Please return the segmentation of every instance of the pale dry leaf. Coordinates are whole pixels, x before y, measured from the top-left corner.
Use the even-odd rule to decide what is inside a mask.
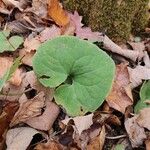
[[[42,109],[45,105],[45,99],[44,94],[45,93],[41,92],[39,94],[32,99],[25,102],[21,104],[19,109],[16,113],[13,119],[12,120],[10,125],[11,127],[19,123],[24,122],[29,119],[35,117],[39,115],[41,115],[42,111]]]
[[[137,116],[134,117],[130,118],[128,118],[125,122],[125,128],[127,132],[133,148],[138,147],[144,143],[142,142],[146,139],[146,135],[144,129],[145,128],[143,128],[140,126],[138,124],[136,120],[137,120]]]
[[[134,88],[138,86],[142,83],[142,80],[149,80],[150,78],[150,68],[148,68],[144,66],[139,65],[134,68],[132,68],[128,67],[128,71],[130,76],[131,86],[131,88]]]
[[[37,15],[38,16],[42,18],[47,18],[47,12],[48,14],[47,9],[48,9],[47,6],[48,5],[47,0],[42,1],[44,0],[32,0],[32,8],[29,10],[31,11]]]
[[[58,115],[60,111],[59,107],[54,103],[50,101],[47,101],[46,103],[45,110],[41,116],[31,118],[26,121],[25,122],[25,123],[34,128],[40,130],[42,130],[46,131],[50,130],[54,122],[58,116]]]
[[[145,65],[145,67],[150,68],[150,58],[147,51],[144,51],[144,54],[143,61]]]
[[[17,128],[11,129],[7,132],[6,139],[7,150],[26,150],[30,143],[33,138],[33,136],[39,133],[38,131],[32,128],[26,127],[19,127],[21,128]]]
[[[2,57],[1,55],[0,60],[0,67],[1,65],[0,72],[0,78],[4,77],[3,76],[6,72],[11,66],[13,63],[13,58],[11,57]],[[9,82],[14,85],[19,86],[21,84],[22,80],[22,76],[21,73],[22,75],[22,70],[21,69],[17,69],[13,74],[14,75],[10,78]]]
[[[5,4],[6,6],[11,7],[9,6],[13,7],[17,7],[20,11],[24,11],[23,10],[21,7],[21,3],[19,1],[13,0],[2,0]]]
[[[89,114],[91,115],[81,116],[76,117],[72,118],[69,118],[62,121],[63,124],[67,125],[70,120],[72,119],[74,122],[76,128],[80,136],[82,132],[83,131],[87,129],[93,124],[93,119],[92,121],[93,115],[94,114]]]
[[[133,100],[132,95],[130,84],[129,75],[127,68],[127,64],[119,64],[121,65],[117,65],[116,69],[116,73],[112,89],[106,99],[109,106],[123,113],[125,113],[126,108],[131,105],[133,104]]]
[[[140,126],[148,129],[149,131],[150,129],[150,118],[149,120],[150,116],[150,108],[143,108],[140,112],[138,116],[136,122],[137,120],[137,122]]]
[[[54,38],[61,35],[61,31],[60,28],[55,25],[51,26],[53,27],[48,27],[46,28],[40,33],[39,38],[41,42],[45,42],[46,41]]]
[[[144,42],[127,42],[132,46],[133,50],[144,51],[145,49],[145,47]]]

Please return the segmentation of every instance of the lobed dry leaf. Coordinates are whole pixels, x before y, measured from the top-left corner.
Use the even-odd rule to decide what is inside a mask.
[[[18,128],[10,129],[7,133],[6,138],[7,150],[26,150],[30,143],[33,138],[34,135],[39,133],[38,131],[32,128],[26,127],[22,127]]]
[[[66,11],[64,10],[63,10],[62,6],[59,2],[58,0],[49,0],[48,3],[48,13],[49,17],[51,17],[55,22],[57,24],[60,26],[66,26],[69,22],[70,20],[68,15]]]
[[[16,113],[13,119],[12,120],[10,125],[11,127],[19,123],[24,122],[29,119],[39,115],[41,115],[42,111],[42,109],[45,105],[45,102],[44,93],[42,92],[40,93],[32,99],[25,102],[21,104],[19,109]]]
[[[150,116],[150,108],[143,108],[140,112],[138,116],[136,122],[137,120],[137,122],[140,126],[148,129],[149,131],[150,129],[150,118],[149,120]]]
[[[60,111],[59,107],[54,103],[49,101],[47,101],[45,105],[46,105],[45,108],[46,106],[45,110],[42,115],[38,117],[34,117],[30,118],[29,119],[25,121],[25,123],[32,127],[36,129],[41,130],[47,131],[50,130],[54,122],[58,116],[58,115]]]
[[[131,91],[130,85],[129,74],[127,68],[127,64],[119,64],[121,65],[117,65],[116,69],[116,73],[112,89],[108,96],[107,96],[106,100],[109,106],[123,113],[125,113],[126,108],[131,105],[133,104],[132,92]]]
[[[142,142],[146,139],[146,135],[144,129],[145,128],[143,128],[140,126],[138,124],[136,120],[137,120],[137,116],[134,117],[130,118],[128,118],[125,122],[125,128],[129,136],[129,138],[131,142],[133,148],[138,147],[144,143]]]

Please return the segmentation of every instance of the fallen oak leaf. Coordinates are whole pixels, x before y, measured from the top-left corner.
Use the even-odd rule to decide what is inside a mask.
[[[25,121],[23,121],[27,124],[32,127],[36,129],[41,130],[47,131],[50,130],[54,122],[58,116],[58,115],[60,111],[59,107],[54,103],[50,101],[47,101],[45,105],[46,109],[45,107],[45,110],[41,116],[29,118],[29,119]]]
[[[130,84],[129,75],[127,68],[127,64],[119,64],[121,65],[117,65],[116,70],[116,75],[113,86],[111,91],[107,97],[106,100],[109,106],[123,113],[125,113],[125,110],[128,106],[133,104],[133,100],[132,95]]]
[[[143,128],[140,126],[138,124],[136,120],[137,120],[137,116],[133,116],[135,117],[129,118],[125,121],[125,128],[129,136],[129,138],[131,142],[133,148],[138,147],[144,143],[142,142],[146,139],[146,135],[144,129],[145,128]]]
[[[33,136],[39,133],[38,131],[32,128],[26,127],[19,127],[21,128],[17,128],[11,129],[7,132],[6,139],[7,150],[26,150],[30,143],[33,138]]]
[[[66,11],[65,13],[65,9],[64,11],[61,5],[58,0],[49,0],[48,3],[48,14],[56,23],[57,24],[60,26],[66,26],[69,22],[70,20],[68,15]]]
[[[41,115],[42,111],[42,109],[45,105],[45,102],[44,93],[42,92],[40,93],[32,99],[22,103],[20,106],[19,110],[16,113],[14,117],[11,122],[10,127],[11,127],[19,123],[24,122],[30,118],[40,115]]]

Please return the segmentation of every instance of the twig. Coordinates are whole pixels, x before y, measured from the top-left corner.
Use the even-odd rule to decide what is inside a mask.
[[[114,140],[122,138],[125,138],[127,136],[125,135],[120,135],[118,136],[112,137],[106,136],[106,139]]]

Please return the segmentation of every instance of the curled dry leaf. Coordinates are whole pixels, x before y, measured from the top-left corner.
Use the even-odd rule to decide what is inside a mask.
[[[21,128],[17,128],[11,129],[7,132],[6,139],[7,150],[26,150],[30,143],[33,138],[34,135],[39,133],[38,131],[32,128],[26,127],[19,127]]]
[[[58,116],[58,115],[60,111],[59,107],[54,103],[49,101],[46,102],[45,110],[41,116],[37,117],[30,118],[26,121],[24,122],[26,123],[32,127],[39,130],[43,130],[45,131],[50,130],[54,122]]]
[[[13,63],[13,58],[11,57],[2,57],[1,55],[0,60],[0,67],[1,65],[0,72],[0,78],[4,77],[3,76],[6,72],[11,66]],[[22,70],[21,69],[17,69],[14,73],[13,75],[9,81],[11,84],[18,86],[21,84],[22,80],[22,75],[21,77]]]
[[[129,138],[131,142],[133,148],[137,147],[143,144],[143,142],[146,138],[146,134],[145,133],[144,128],[143,128],[140,126],[138,124],[136,120],[137,118],[137,116],[130,118],[125,121],[125,127],[127,132],[129,136]]]
[[[87,129],[93,124],[93,119],[92,121],[93,115],[94,114],[89,114],[91,115],[84,116],[80,116],[72,118],[66,119],[61,122],[66,125],[67,125],[70,120],[72,119],[74,122],[76,128],[80,136],[82,132],[83,131]]]
[[[136,122],[137,120],[137,122],[140,126],[148,129],[149,131],[150,129],[150,118],[149,120],[150,116],[150,108],[145,108],[141,110],[138,116]]]
[[[133,104],[133,100],[131,92],[130,84],[129,75],[127,68],[127,64],[119,64],[121,65],[117,65],[116,70],[116,75],[113,86],[111,91],[107,97],[106,99],[109,106],[123,113],[125,112],[125,110],[128,106]]]
[[[40,93],[32,99],[25,102],[21,104],[19,109],[16,113],[13,119],[12,120],[10,125],[11,127],[19,123],[24,122],[29,119],[35,117],[39,115],[41,115],[42,111],[42,109],[45,105],[45,102],[44,93],[42,92]]]
[[[66,26],[69,22],[70,20],[68,15],[66,11],[65,13],[65,10],[63,10],[62,6],[59,2],[59,0],[49,0],[48,3],[48,14],[55,22],[57,24],[60,26]]]

